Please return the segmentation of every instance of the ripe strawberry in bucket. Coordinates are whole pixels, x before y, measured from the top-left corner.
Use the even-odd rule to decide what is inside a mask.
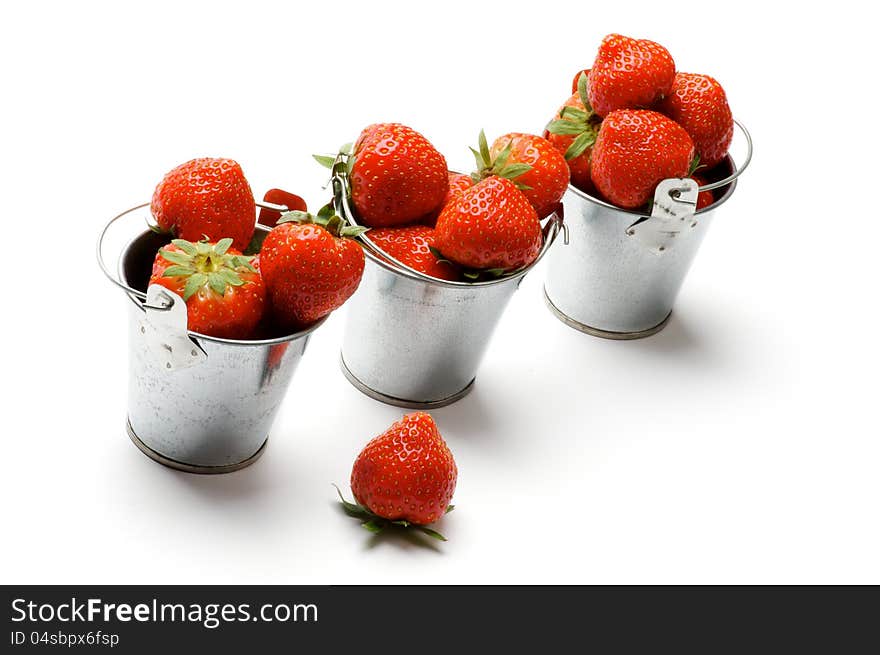
[[[301,211],[287,212],[265,238],[260,253],[260,270],[266,283],[274,319],[282,326],[296,329],[304,327],[325,316],[343,304],[357,290],[364,268],[364,255],[360,245],[352,238],[363,232],[365,228],[349,226],[328,207],[322,208],[317,216]]]
[[[361,224],[371,227],[391,227],[416,222],[438,210],[445,200],[448,188],[448,173],[445,159],[424,136],[409,127],[395,123],[373,124],[364,129],[354,145],[350,161],[351,198]]]
[[[657,184],[667,178],[682,178],[688,176],[694,156],[694,144],[684,128],[662,114],[648,110],[624,110],[616,110],[605,117],[592,152],[591,165],[591,178],[598,190],[610,201],[620,207],[634,209],[642,206],[652,198]]]
[[[191,242],[179,239],[160,249],[154,261],[150,283],[162,285],[183,298],[187,307],[188,329],[205,335],[233,339],[247,339],[251,337],[263,316],[266,300],[266,290],[261,275],[251,263],[251,259],[232,247],[232,238],[226,238],[215,243],[205,242]]]
[[[215,242],[227,237],[232,238],[234,247],[242,251],[248,246],[255,228],[256,216],[253,194],[239,164],[233,160],[220,158],[197,158],[180,165],[168,172],[154,190],[151,203],[151,212],[157,222],[159,230],[170,233],[179,238],[195,242],[204,239]]]
[[[493,175],[481,181],[460,195],[444,208],[437,220],[435,231],[435,245],[445,258],[468,269],[482,269],[491,275],[498,275],[524,267],[536,259],[541,249],[543,238],[539,218],[529,201],[511,180]]]
[[[471,149],[477,163],[477,170],[472,176],[475,182],[495,175],[513,180],[517,187],[532,205],[540,219],[548,216],[558,205],[567,186],[569,178],[569,172],[565,159],[548,140],[540,136],[520,133],[511,133],[499,136],[489,148],[484,131],[479,134],[479,150]]]
[[[446,280],[458,280],[461,274],[457,267],[449,262],[438,258],[432,250],[435,246],[435,232],[433,228],[423,225],[414,225],[396,228],[375,228],[370,230],[367,236],[380,249],[411,268],[430,276]]]
[[[701,165],[711,168],[723,160],[727,153],[733,136],[734,125],[733,118],[724,90],[718,82],[710,76],[685,73],[677,73],[670,93],[656,109],[682,126],[692,138]]]
[[[367,444],[358,456],[352,468],[350,484],[356,503],[347,502],[339,491],[345,512],[362,521],[362,526],[376,534],[391,526],[416,529],[428,535],[445,541],[445,537],[425,526],[435,522],[452,509],[450,504],[456,487],[458,471],[452,453],[440,434],[432,417],[427,413],[417,412],[405,416]]]
[[[620,109],[650,108],[670,93],[675,75],[675,63],[669,52],[656,42],[631,38],[617,34],[610,34],[603,39],[588,77],[588,88],[590,104],[599,116],[606,117],[610,112]]]

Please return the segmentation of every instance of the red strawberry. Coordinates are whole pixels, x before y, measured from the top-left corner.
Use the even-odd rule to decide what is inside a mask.
[[[540,219],[548,216],[559,203],[568,185],[570,173],[565,158],[547,139],[535,135],[519,133],[509,133],[496,139],[489,150],[489,156],[478,176],[487,177],[496,173],[506,178],[505,170],[517,170],[517,165],[524,171],[513,176],[514,182],[530,202]],[[481,142],[485,141],[485,135],[481,132]]]
[[[696,209],[699,210],[709,206],[714,203],[714,193],[710,190],[705,191],[700,191],[698,195]],[[699,187],[707,184],[706,180],[700,176],[696,175],[689,176],[696,181]]]
[[[301,328],[325,316],[343,304],[357,290],[364,268],[364,255],[360,245],[349,237],[362,232],[361,228],[347,228],[339,217],[316,216],[303,212],[295,211],[283,214],[280,223],[268,233],[260,252],[260,269],[268,289],[273,315],[277,322],[288,328]]]
[[[437,218],[444,207],[448,204],[463,191],[475,184],[469,175],[466,175],[449,171],[448,173],[449,187],[446,196],[442,205],[425,217],[420,220],[421,224],[434,228]]]
[[[583,69],[585,70],[578,71],[575,75],[572,80],[572,86],[571,90],[572,94],[578,93],[578,85],[581,74],[589,76],[590,69]]]
[[[264,202],[285,206],[288,211],[307,211],[307,205],[304,199],[294,194],[278,189],[270,189],[265,194],[263,198]],[[281,212],[264,208],[260,208],[259,213],[258,223],[271,228],[276,225],[281,216]]]
[[[564,155],[569,167],[571,184],[588,193],[595,194],[590,175],[590,162],[592,150],[602,119],[592,111],[587,95],[588,76],[582,72],[579,76],[577,91],[562,105],[557,113],[547,126],[544,136],[554,147]]]
[[[693,143],[685,130],[672,120],[653,110],[624,110],[614,111],[604,119],[593,150],[591,165],[592,180],[600,192],[611,202],[621,207],[634,209],[643,205],[652,197],[657,184],[665,178],[682,178],[687,177],[694,154]]]
[[[427,275],[446,280],[459,280],[460,272],[450,262],[439,260],[431,250],[434,245],[434,229],[424,225],[413,225],[396,228],[375,228],[370,230],[368,234],[369,239],[382,250],[396,259],[410,267]]]
[[[155,189],[151,204],[151,211],[160,228],[182,239],[196,241],[204,239],[215,241],[228,237],[232,238],[234,247],[243,250],[247,247],[255,229],[255,208],[253,194],[239,164],[231,159],[199,158],[180,165],[167,173]]]
[[[444,202],[444,206],[464,191],[470,188],[474,185],[474,182],[469,175],[462,174],[448,171],[449,188]]]
[[[263,315],[266,299],[266,291],[262,277],[250,262],[252,258],[243,256],[238,250],[231,248],[232,238],[226,238],[216,243],[204,242],[191,242],[175,238],[171,244],[160,249],[154,261],[150,283],[162,285],[182,297],[186,303],[189,330],[205,335],[233,339],[246,339],[252,336]]]
[[[343,501],[346,511],[353,516],[364,520],[364,527],[376,533],[389,525],[412,526],[440,539],[445,539],[435,531],[420,527],[437,521],[453,507],[449,505],[455,490],[458,472],[452,453],[440,434],[432,417],[428,413],[418,412],[405,416],[367,444],[354,462],[350,483],[357,505]]]
[[[445,159],[424,136],[408,127],[393,123],[371,125],[364,129],[354,146],[350,174],[352,200],[361,222],[369,227],[390,227],[415,222],[439,208],[445,199],[448,188],[447,166]]]
[[[681,125],[691,137],[701,164],[711,168],[723,160],[731,143],[734,128],[733,117],[724,90],[718,82],[710,76],[685,73],[677,73],[675,77],[671,92],[658,107],[660,111]]]
[[[616,109],[649,108],[670,93],[675,75],[675,64],[669,52],[662,46],[652,41],[634,39],[616,34],[610,34],[603,39],[589,76],[589,99],[594,110],[603,118]]]
[[[518,190],[512,181],[501,177],[493,176],[483,180],[467,190],[445,207],[438,218],[435,233],[435,245],[445,258],[470,269],[496,269],[501,272],[520,268],[529,264],[538,256],[542,245],[541,225],[536,212],[522,192]]]

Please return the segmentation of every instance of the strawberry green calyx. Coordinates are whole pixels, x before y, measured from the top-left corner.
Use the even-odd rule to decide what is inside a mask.
[[[481,130],[478,139],[478,149],[470,148],[476,162],[477,170],[470,176],[475,184],[488,177],[495,176],[511,180],[521,190],[527,190],[532,188],[514,179],[533,169],[529,164],[519,163],[507,164],[514,143],[511,139],[493,160],[491,156],[485,132]]]
[[[342,218],[335,213],[331,202],[320,209],[317,215],[302,211],[293,211],[282,213],[281,218],[277,221],[278,225],[288,222],[293,222],[304,225],[311,224],[322,226],[335,237],[354,238],[365,232],[370,228],[350,225]]]
[[[213,244],[206,241],[192,242],[181,239],[173,239],[172,243],[178,250],[163,248],[159,251],[161,257],[172,264],[163,272],[162,277],[177,277],[186,278],[183,295],[184,301],[188,300],[197,292],[206,285],[217,294],[223,296],[229,286],[240,287],[246,283],[238,274],[242,272],[257,272],[251,263],[252,257],[228,253],[233,242],[233,238],[225,238]]]
[[[334,484],[344,510],[346,514],[361,521],[362,527],[374,534],[379,534],[387,528],[413,529],[441,541],[448,541],[442,534],[423,525],[417,524],[404,520],[392,520],[378,516],[365,507],[357,503],[353,503],[346,500],[338,486]],[[454,505],[449,505],[446,510],[446,514],[454,510]]]
[[[552,134],[574,136],[575,138],[564,154],[565,159],[569,161],[579,156],[595,143],[599,128],[602,119],[593,110],[587,94],[588,76],[582,72],[578,79],[578,96],[585,109],[582,110],[576,107],[567,106],[562,109],[559,118],[550,122],[547,126],[547,131]]]

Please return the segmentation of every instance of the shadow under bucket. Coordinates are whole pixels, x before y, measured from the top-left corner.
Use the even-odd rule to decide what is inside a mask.
[[[613,339],[634,339],[649,336],[660,331],[668,322],[675,300],[717,209],[733,194],[737,184],[736,179],[746,168],[751,158],[752,147],[749,133],[737,122],[748,142],[748,154],[742,167],[738,171],[729,156],[718,166],[713,181],[698,190],[718,189],[715,203],[694,213],[697,187],[690,180],[666,180],[659,185],[652,216],[621,209],[570,186],[564,195],[563,203],[569,240],[566,247],[555,248],[549,255],[544,290],[546,304],[558,318],[571,327],[595,336]],[[686,185],[687,202],[666,198],[671,205],[661,206],[665,190],[685,191]]]
[[[511,297],[525,276],[547,252],[561,229],[562,217],[554,213],[543,228],[544,243],[537,259],[524,269],[499,279],[472,283],[441,280],[418,272],[377,249],[369,239],[369,231],[360,237],[366,256],[365,270],[357,291],[347,304],[347,319],[341,355],[342,370],[350,382],[367,396],[400,407],[427,409],[445,406],[465,396],[472,388],[478,368],[496,327]],[[343,166],[336,165],[333,179],[336,211],[353,225],[358,223],[348,201],[348,182]]]
[[[224,473],[238,470],[254,462],[264,450],[272,424],[308,342],[309,336],[325,319],[296,334],[261,340],[234,340],[211,337],[188,331],[186,307],[181,297],[158,285],[147,286],[152,263],[158,249],[169,240],[146,229],[129,241],[120,254],[116,279],[104,264],[102,248],[108,228],[119,219],[137,217],[142,227],[149,214],[148,205],[142,205],[117,216],[105,229],[98,246],[99,261],[107,277],[126,292],[129,299],[129,381],[127,434],[147,456],[169,467],[193,473]]]

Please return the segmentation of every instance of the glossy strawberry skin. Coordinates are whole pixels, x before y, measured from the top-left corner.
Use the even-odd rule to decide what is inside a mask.
[[[685,130],[675,122],[659,113],[648,110],[618,110],[608,115],[604,120],[594,147],[591,162],[591,174],[593,182],[604,197],[617,206],[630,209],[641,207],[652,198],[657,184],[665,178],[686,178],[694,153],[693,143]]]
[[[603,39],[589,75],[588,86],[589,98],[595,112],[603,117],[618,109],[651,108],[671,91],[675,74],[675,64],[669,52],[662,46],[652,41],[634,39],[617,34],[610,34]]]
[[[433,228],[423,225],[413,225],[396,228],[374,228],[367,233],[367,237],[382,250],[408,266],[427,275],[441,279],[454,281],[460,279],[460,271],[451,263],[444,261],[438,261],[437,257],[431,252],[430,248],[435,245],[435,232]]]
[[[457,480],[457,467],[451,452],[439,432],[431,415],[418,412],[405,416],[367,444],[353,464],[350,485],[356,501],[378,516],[390,520],[404,520],[417,525],[427,525],[444,516],[453,496]]]
[[[438,218],[435,230],[435,244],[446,258],[462,266],[473,269],[496,269],[513,270],[531,263],[539,254],[542,244],[541,226],[536,212],[527,199],[510,180],[494,176],[483,180],[464,192],[445,207]]]
[[[572,185],[588,193],[594,191],[590,175],[590,163],[592,147],[587,147],[583,153],[566,161],[569,171],[569,180]],[[576,138],[575,135],[559,134],[552,134],[545,130],[543,135],[563,157]],[[574,94],[563,103],[552,120],[560,119],[562,111],[565,107],[573,107],[582,111],[587,110],[575,89]]]
[[[444,206],[456,197],[466,190],[472,187],[474,183],[470,176],[463,174],[449,171],[448,176],[449,188],[444,201]]]
[[[706,75],[683,73],[677,73],[670,93],[657,109],[682,126],[692,138],[696,151],[700,158],[700,164],[710,168],[721,162],[727,154],[733,136],[734,126],[733,117],[723,87],[713,78]]]
[[[714,203],[714,193],[710,190],[699,192],[697,202],[696,209],[699,210],[703,209]],[[707,184],[706,180],[700,176],[696,175],[692,175],[691,178],[695,180],[699,186],[703,186]]]
[[[516,177],[515,181],[531,188],[521,190],[532,205],[539,218],[543,219],[553,211],[561,200],[569,181],[570,175],[568,165],[564,157],[550,141],[543,137],[530,134],[510,133],[498,137],[490,148],[490,154],[493,159],[510,143],[512,147],[506,163],[511,164],[520,163],[532,166],[530,170]]]
[[[290,223],[281,223],[271,230],[264,241],[259,258],[259,265],[268,290],[273,316],[278,323],[289,328],[302,328],[325,316],[343,304],[357,290],[364,268],[364,255],[360,245],[352,239],[332,236],[322,225]]]
[[[160,228],[173,234],[179,238],[194,242],[204,239],[214,242],[224,238],[232,238],[234,247],[242,251],[248,246],[255,228],[256,216],[253,194],[239,164],[233,160],[220,158],[198,158],[184,163],[167,173],[154,191],[151,203],[151,212]]]
[[[200,334],[222,338],[242,340],[252,338],[257,327],[264,315],[266,304],[266,289],[260,273],[239,270],[237,274],[245,284],[239,287],[228,286],[223,295],[218,294],[206,284],[186,301],[189,330]],[[160,284],[183,298],[186,279],[181,277],[163,277],[164,272],[173,264],[158,253],[154,261],[149,284]],[[162,249],[175,253],[184,253],[181,249],[174,245],[168,245]],[[227,252],[231,255],[241,255],[237,249],[231,249]]]
[[[448,171],[448,177],[449,187],[446,195],[444,201],[441,206],[419,221],[422,224],[432,228],[436,225],[436,221],[443,208],[462,192],[475,184],[469,175]]]
[[[361,224],[371,227],[391,227],[415,222],[435,212],[442,205],[448,190],[447,165],[445,159],[424,136],[408,127],[393,122],[368,126],[362,133],[352,149],[355,161],[350,174],[351,196]]]

